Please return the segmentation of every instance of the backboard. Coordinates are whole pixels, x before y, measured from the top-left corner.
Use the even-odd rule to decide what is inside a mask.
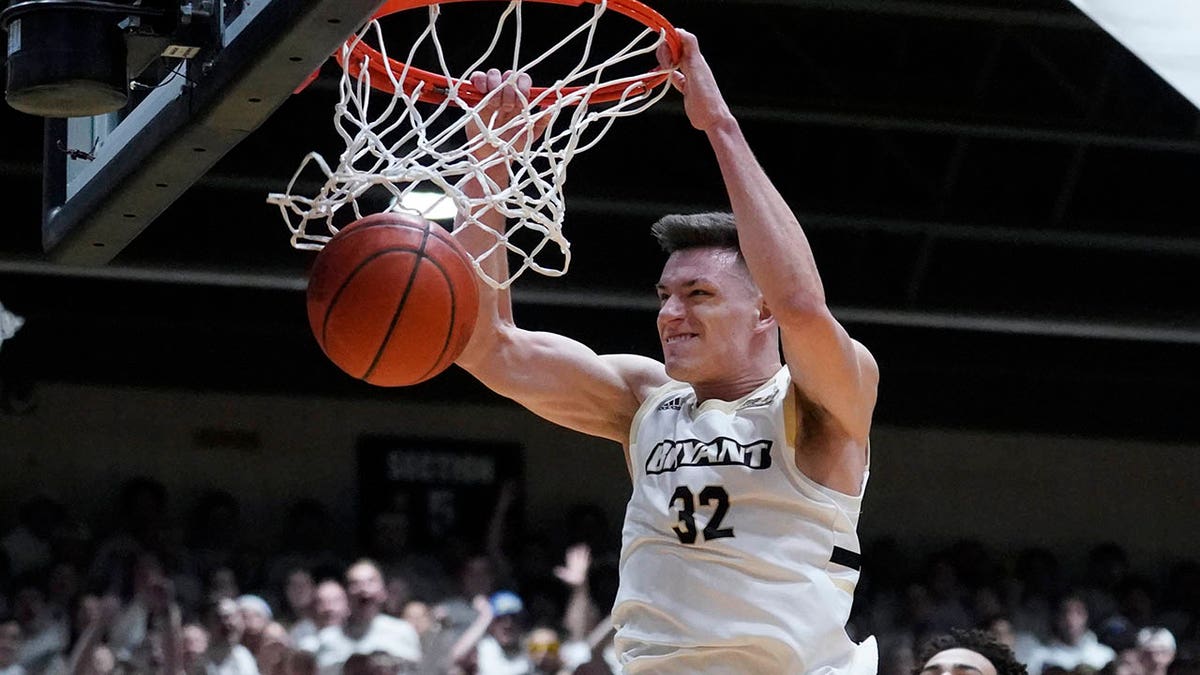
[[[149,55],[144,41],[129,40],[130,62],[137,58],[153,62],[148,73],[133,81],[129,102],[120,111],[98,116],[45,120],[42,240],[47,256],[59,262],[82,265],[107,264],[219,159],[266,120],[380,5],[382,0],[221,0],[205,2],[179,2],[179,9],[190,16],[203,15],[208,24],[200,49],[185,58],[170,40],[151,43]]]

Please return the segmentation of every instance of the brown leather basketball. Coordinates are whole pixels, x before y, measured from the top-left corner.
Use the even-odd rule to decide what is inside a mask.
[[[324,353],[346,373],[377,386],[403,386],[422,382],[442,372],[459,356],[471,337],[478,309],[477,277],[465,251],[449,232],[436,224],[416,216],[397,213],[383,213],[364,217],[336,233],[315,259],[307,289],[307,307],[311,328]]]

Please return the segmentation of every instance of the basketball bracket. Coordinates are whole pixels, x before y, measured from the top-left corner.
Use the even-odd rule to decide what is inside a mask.
[[[224,155],[257,128],[382,4],[382,0],[262,0],[248,4],[223,27],[219,47],[206,57],[183,60],[176,74],[166,78],[126,113],[45,121],[42,247],[53,261],[79,265],[106,265]]]

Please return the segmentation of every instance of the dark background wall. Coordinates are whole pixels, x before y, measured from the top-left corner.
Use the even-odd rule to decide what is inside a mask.
[[[560,429],[512,406],[373,400],[369,398],[196,392],[178,389],[49,384],[37,388],[36,407],[21,415],[0,415],[0,438],[4,439],[4,469],[0,474],[0,513],[8,522],[20,501],[42,491],[69,503],[75,515],[102,526],[111,520],[116,485],[131,474],[153,475],[165,483],[171,496],[171,517],[180,524],[197,495],[212,487],[229,491],[242,501],[244,531],[256,544],[269,547],[278,541],[285,506],[300,497],[315,497],[330,507],[339,526],[337,541],[347,549],[355,545],[358,490],[355,451],[362,437],[381,435],[451,446],[499,442],[517,447],[512,460],[524,464],[524,522],[531,531],[561,533],[566,509],[579,502],[601,505],[616,531],[630,489],[620,448]],[[931,549],[960,538],[977,538],[1006,558],[1026,546],[1047,546],[1069,564],[1079,562],[1093,544],[1112,540],[1126,546],[1135,565],[1150,573],[1178,558],[1200,556],[1200,513],[1194,496],[1200,477],[1196,443],[1101,439],[1078,436],[878,425],[872,436],[872,473],[860,531],[865,541],[890,535],[914,550]]]

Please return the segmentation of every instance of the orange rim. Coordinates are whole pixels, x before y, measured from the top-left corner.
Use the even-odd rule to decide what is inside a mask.
[[[334,55],[339,65],[355,78],[360,75],[365,57],[373,88],[392,94],[396,93],[388,69],[393,73],[404,72],[405,64],[390,58],[385,60],[379,51],[360,40],[351,49],[348,63],[343,60],[341,50]],[[405,93],[411,95],[423,82],[426,86],[417,98],[423,102],[442,103],[452,85],[458,85],[460,98],[472,105],[482,100],[482,95],[469,81],[453,80],[440,74],[409,66],[401,85]],[[673,61],[678,61],[681,51],[680,39],[674,28],[661,14],[637,0],[607,0],[607,8],[633,19],[658,32],[664,32]],[[387,0],[373,16],[373,20],[403,11],[452,2],[498,1],[494,0]],[[627,81],[614,83],[597,88],[586,100],[592,104],[619,100],[631,84]],[[634,79],[639,80],[646,91],[658,86],[666,80],[669,73],[656,69]],[[602,0],[526,0],[540,3],[566,5],[577,7],[585,3],[600,4]],[[584,87],[563,87],[558,93],[551,92],[547,97],[548,102],[575,93]],[[530,98],[542,96],[550,87],[531,87]]]

